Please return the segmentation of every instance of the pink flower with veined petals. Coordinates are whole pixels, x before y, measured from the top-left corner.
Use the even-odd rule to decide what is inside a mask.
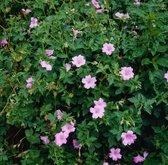
[[[27,14],[33,11],[29,9],[21,9],[22,11],[23,12]]]
[[[113,44],[109,43],[106,43],[103,45],[102,52],[106,53],[106,55],[111,55],[115,50],[115,48]]]
[[[104,108],[106,107],[106,104],[102,98],[98,98],[100,99],[98,101],[94,101],[94,104],[100,106]]]
[[[4,46],[8,43],[6,39],[7,38],[3,38],[0,44],[1,47],[6,47]]]
[[[90,108],[90,112],[92,113],[92,118],[97,119],[98,118],[102,118],[104,115],[105,110],[104,109],[102,106],[95,105],[95,106]]]
[[[70,123],[72,124],[68,123],[66,124],[62,127],[62,132],[66,132],[68,134],[75,131],[74,123]]]
[[[54,50],[47,50],[49,49],[45,50],[45,53],[49,56],[51,56],[54,52]]]
[[[48,144],[50,142],[48,138],[44,136],[40,136],[40,139],[46,144]]]
[[[76,149],[80,149],[81,147],[78,143],[76,139],[73,139],[72,144],[73,142],[73,147]]]
[[[67,63],[65,65],[67,73],[71,68],[71,64]]]
[[[116,160],[121,159],[122,155],[120,153],[121,150],[118,148],[114,149],[116,148],[113,148],[110,150],[109,157],[113,159],[111,160],[118,161]]]
[[[133,132],[129,130],[130,131],[124,132],[123,132],[121,136],[122,140],[122,142],[126,147],[126,145],[130,145],[134,143],[134,142],[137,138],[137,137]]]
[[[98,0],[92,0],[92,4],[93,4],[95,8],[100,8],[100,6],[98,2],[96,1]]]
[[[148,153],[146,152],[144,152],[143,157],[139,155],[133,158],[133,160],[136,164],[137,163],[143,162],[148,155]]]
[[[164,77],[168,83],[168,70],[164,75]]]
[[[80,55],[73,57],[72,60],[72,64],[76,66],[77,67],[79,67],[85,64],[86,61],[85,60],[84,56]]]
[[[109,165],[109,163],[108,162],[104,162],[103,165]]]
[[[121,78],[122,76],[123,80],[128,80],[134,77],[133,68],[131,67],[122,67],[120,73],[119,71]]]
[[[57,115],[57,119],[60,121],[62,119],[63,115],[62,111],[59,109],[57,111],[56,109]]]
[[[31,17],[31,22],[29,27],[32,28],[37,27],[38,26],[38,22],[37,18]]]
[[[55,136],[55,140],[54,141],[56,145],[60,146],[67,143],[68,134],[65,132],[59,132],[61,133],[56,133]]]
[[[93,88],[97,85],[95,84],[96,82],[97,81],[95,77],[91,77],[89,74],[88,76],[84,76],[86,77],[82,79],[82,84],[83,82],[84,86],[86,89]]]
[[[103,13],[104,12],[104,8],[98,10],[96,10],[96,13]]]

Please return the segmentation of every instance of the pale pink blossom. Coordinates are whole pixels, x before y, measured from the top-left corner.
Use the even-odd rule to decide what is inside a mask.
[[[26,80],[27,83],[31,83],[35,80],[31,77],[30,77]]]
[[[71,68],[71,64],[67,63],[65,65],[67,73]]]
[[[51,50],[47,49],[46,51],[45,49],[45,53],[49,56],[51,56],[54,52],[54,50]]]
[[[54,141],[56,145],[60,146],[67,143],[68,134],[65,132],[59,132],[61,133],[56,133],[55,136],[55,140]]]
[[[0,44],[1,47],[6,47],[4,46],[8,43],[6,39],[7,38],[3,38]]]
[[[59,108],[57,111],[56,109],[57,117],[57,118],[59,121],[62,120],[63,114],[61,110]]]
[[[134,142],[137,138],[137,137],[133,132],[129,130],[130,131],[124,132],[121,134],[122,142],[125,146],[128,145],[130,145],[134,143]]]
[[[32,84],[31,83],[27,83],[26,86],[26,88],[30,88],[28,89],[32,88]]]
[[[73,57],[72,60],[72,64],[76,66],[76,67],[80,67],[85,64],[86,61],[85,60],[84,56],[80,55]]]
[[[119,71],[121,78],[122,76],[123,80],[128,80],[134,77],[133,68],[131,67],[122,67],[120,73]]]
[[[140,5],[140,0],[134,0],[134,4],[136,5]]]
[[[103,13],[104,12],[104,8],[96,10],[96,13]]]
[[[96,1],[98,0],[92,0],[92,3],[95,8],[100,8],[100,6],[98,2]]]
[[[164,75],[164,77],[168,83],[168,70]]]
[[[143,156],[141,156],[139,155],[133,158],[134,163],[138,163],[143,162],[148,155],[148,153],[146,152],[144,152]]]
[[[52,70],[52,66],[45,61],[41,61],[40,63],[43,68],[46,68],[47,71],[51,71]]]
[[[46,144],[48,144],[50,142],[48,138],[44,136],[40,136],[40,139]]]
[[[118,161],[116,160],[121,159],[122,155],[120,153],[121,149],[120,151],[120,148],[115,148],[117,149],[113,148],[111,149],[110,150],[109,157],[113,159],[111,160]]]
[[[115,16],[121,19],[126,19],[130,18],[129,14],[127,13],[125,14],[118,12],[114,14],[116,15]]]
[[[38,26],[38,22],[37,18],[31,17],[31,22],[29,27],[32,28],[37,27]]]
[[[102,52],[106,53],[106,55],[111,55],[115,50],[115,48],[113,44],[109,43],[106,43],[103,45]]]
[[[100,99],[98,101],[94,101],[94,104],[100,106],[104,108],[106,107],[106,104],[102,98],[98,98]]]
[[[29,9],[21,9],[21,11],[27,14],[33,11]]]
[[[109,165],[109,163],[108,162],[104,162],[103,165]]]
[[[78,143],[76,139],[73,139],[72,144],[73,142],[73,147],[76,149],[80,149],[81,147]]]
[[[79,34],[83,31],[76,30],[72,28],[72,30],[74,34],[74,38],[76,38],[78,34]]]
[[[86,77],[82,79],[82,84],[83,82],[84,86],[86,89],[93,88],[96,86],[96,81],[97,81],[95,77],[91,77],[90,75],[86,75],[88,76],[84,76]]]
[[[90,112],[92,113],[92,118],[97,119],[98,118],[102,118],[104,115],[105,110],[104,109],[102,106],[95,105],[95,106],[90,108]]]
[[[62,132],[66,132],[68,134],[75,131],[74,123],[69,123],[65,124],[62,128]]]

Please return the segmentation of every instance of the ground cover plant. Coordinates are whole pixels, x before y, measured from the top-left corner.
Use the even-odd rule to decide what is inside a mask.
[[[135,164],[154,165],[168,165],[168,59],[167,35],[168,31],[168,3],[164,0],[79,0],[3,0],[0,4],[0,127],[0,165],[15,165],[19,164],[26,165],[97,165],[131,165]]]

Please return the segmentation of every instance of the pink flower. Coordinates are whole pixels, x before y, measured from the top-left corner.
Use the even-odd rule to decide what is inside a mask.
[[[90,112],[92,113],[92,118],[97,119],[98,118],[102,118],[104,115],[105,110],[104,109],[102,106],[95,105],[95,106],[90,108]]]
[[[82,79],[82,84],[83,82],[84,86],[86,89],[93,88],[97,85],[95,84],[96,82],[97,81],[95,77],[91,77],[89,74],[88,76],[84,76],[86,77]]]
[[[122,155],[120,153],[120,149],[118,148],[114,149],[116,148],[112,148],[110,151],[109,156],[111,158],[115,161],[118,161],[116,160],[121,159]]]
[[[106,43],[103,45],[102,52],[106,53],[106,55],[111,55],[114,51],[115,49],[113,44],[109,43]]]
[[[109,163],[108,162],[104,162],[103,165],[109,165]]]
[[[76,30],[72,28],[72,30],[74,34],[74,38],[76,38],[78,34],[79,34],[83,31]]]
[[[57,115],[57,119],[60,121],[62,119],[63,115],[62,111],[59,109],[57,111],[56,109]]]
[[[36,27],[37,25],[38,27],[38,22],[37,18],[31,17],[31,22],[29,27],[32,28]]]
[[[116,15],[115,16],[121,19],[126,19],[130,18],[129,14],[127,13],[125,14],[118,12],[114,14]]]
[[[76,139],[73,139],[73,145],[75,149],[80,149],[81,147],[78,143]]]
[[[41,61],[40,63],[43,68],[46,68],[47,71],[51,71],[52,70],[52,66],[45,61]]]
[[[168,70],[164,75],[164,77],[168,83]]]
[[[121,78],[122,76],[123,80],[128,80],[134,77],[133,68],[131,67],[122,67],[120,73],[119,71]]]
[[[95,8],[100,8],[100,6],[98,2],[96,1],[98,0],[92,0],[92,4],[93,4]]]
[[[133,133],[133,132],[129,130],[130,131],[124,132],[123,132],[121,136],[122,140],[122,142],[126,147],[126,145],[130,145],[134,143],[134,142],[137,138],[138,137],[134,134]]]
[[[44,136],[40,136],[40,139],[46,144],[48,144],[50,142],[48,138]]]
[[[71,64],[67,63],[65,65],[67,73],[71,68]]]
[[[98,98],[100,99],[98,101],[94,101],[94,104],[98,106],[100,106],[104,108],[106,107],[106,104],[102,98]]]
[[[68,123],[66,124],[62,127],[62,132],[66,132],[68,134],[75,131],[74,123],[70,123],[72,124]]]
[[[55,140],[54,141],[56,145],[60,146],[67,143],[68,134],[65,132],[59,132],[61,133],[56,133],[55,136]]]
[[[136,164],[137,163],[143,162],[148,155],[148,153],[146,152],[144,152],[143,157],[139,155],[133,158],[133,160]]]
[[[1,47],[6,47],[4,46],[8,43],[6,39],[7,38],[3,38],[0,44]]]
[[[29,9],[21,9],[21,11],[27,14],[33,11]]]
[[[31,83],[35,80],[31,77],[30,77],[26,80],[27,83]]]
[[[134,0],[134,4],[136,5],[140,5],[140,0]]]
[[[45,50],[45,53],[49,56],[51,56],[54,52],[54,50],[47,50],[49,49]]]
[[[71,59],[73,60],[72,63],[73,64],[77,67],[79,67],[85,64],[86,61],[85,60],[84,56],[80,55],[76,56]]]
[[[103,13],[104,12],[104,8],[98,10],[96,10],[96,13]]]
[[[27,83],[26,86],[26,88],[30,88],[28,89],[32,88],[32,84],[31,83]]]

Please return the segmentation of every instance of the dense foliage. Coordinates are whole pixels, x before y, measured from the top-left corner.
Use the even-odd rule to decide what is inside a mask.
[[[135,164],[137,159],[142,159],[142,164],[149,165],[168,165],[168,159],[168,53],[167,39],[168,29],[168,5],[165,0],[144,0],[140,1],[124,0],[100,0],[94,1],[78,0],[3,0],[0,4],[0,39],[1,43],[0,56],[0,164],[7,165],[19,164],[28,165],[54,165],[101,165],[105,162],[112,164],[124,164],[128,165]],[[132,141],[124,141],[129,131]]]

